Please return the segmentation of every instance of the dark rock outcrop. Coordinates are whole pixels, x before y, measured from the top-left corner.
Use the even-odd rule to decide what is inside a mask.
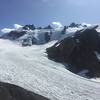
[[[43,28],[45,29],[51,29],[53,28],[49,25],[45,27]]]
[[[42,27],[38,27],[35,29],[42,29]]]
[[[44,33],[46,43],[50,41],[51,33],[49,32],[45,32],[45,35]]]
[[[18,86],[7,83],[4,83],[0,82],[0,100],[50,100],[44,97],[34,93],[26,90]]]
[[[58,42],[53,46],[49,48],[47,48],[48,57],[51,59],[55,60],[56,61],[64,62],[72,66],[70,69],[72,71],[76,73],[81,70],[84,69],[88,69],[93,75],[98,76],[100,75],[100,60],[98,59],[96,54],[94,53],[96,52],[100,53],[100,33],[95,30],[96,27],[97,29],[97,26],[94,27],[85,29],[86,30],[81,30],[76,32],[75,34],[64,39],[59,42]]]
[[[77,24],[73,22],[68,26],[73,28],[74,27],[78,27],[82,24]]]
[[[63,30],[61,32],[62,36],[64,34],[66,34],[66,29],[69,27],[65,26],[64,26]]]
[[[13,31],[9,32],[9,33],[2,36],[2,38],[8,39],[15,40],[24,35],[28,33],[25,31],[20,31],[22,32],[16,31]]]
[[[33,25],[26,25],[22,28],[25,30],[30,30],[28,29],[33,30],[36,29],[34,28],[36,27],[32,24]]]

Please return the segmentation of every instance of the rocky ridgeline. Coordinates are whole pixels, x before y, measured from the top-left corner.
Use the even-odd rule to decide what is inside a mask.
[[[64,35],[68,33],[67,29],[68,30],[70,28],[75,28],[73,27],[79,28],[80,26],[84,27],[88,27],[86,26],[87,25],[83,26],[80,24],[71,23],[69,26],[65,26],[60,29],[57,30],[55,29],[50,25],[47,26],[43,28],[41,27],[37,27],[37,28],[33,25],[26,25],[19,29],[16,29],[8,33],[1,36],[1,38],[8,39],[15,41],[17,41],[21,43],[23,47],[24,46],[30,46],[34,44],[43,44],[53,40],[58,40]]]
[[[71,66],[69,69],[70,70],[75,73],[77,73],[82,70],[84,69],[88,69],[89,71],[90,72],[86,74],[90,76],[91,77],[96,76],[100,76],[100,59],[98,59],[97,54],[98,53],[99,55],[100,51],[100,33],[96,31],[96,28],[99,26],[95,26],[93,27],[84,29],[76,32],[70,36],[69,36],[58,42],[53,45],[52,47],[48,48],[47,49],[47,53],[49,58],[56,61],[61,62],[67,63],[67,64]]]

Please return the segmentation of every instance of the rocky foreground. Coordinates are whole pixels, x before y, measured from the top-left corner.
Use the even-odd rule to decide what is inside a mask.
[[[0,100],[50,100],[44,97],[34,93],[26,90],[22,88],[12,84],[0,82]]]
[[[24,100],[30,100],[34,98],[37,100],[39,99],[34,97],[39,97],[40,100],[48,98],[51,100],[100,100],[100,83],[95,82],[90,79],[85,78],[77,75],[76,73],[83,69],[89,69],[87,70],[91,73],[87,73],[89,77],[99,76],[99,51],[99,39],[100,41],[99,33],[100,29],[96,26],[94,27],[90,27],[72,24],[71,25],[70,27],[63,27],[65,28],[59,30],[53,29],[50,38],[44,38],[45,35],[48,27],[46,29],[41,29],[41,28],[33,30],[32,26],[30,26],[31,30],[30,31],[29,26],[24,27],[24,30],[23,29],[13,30],[13,32],[3,34],[0,40],[0,58],[1,56],[0,63],[0,82],[6,82],[4,83],[0,83],[2,88],[0,90],[5,92],[1,92],[1,98],[9,100],[11,97],[11,100]],[[32,37],[36,37],[36,42],[38,42],[31,45],[28,44],[32,43],[31,39],[35,39]],[[20,44],[15,44],[20,42],[20,40],[21,40],[25,47],[18,45]],[[22,35],[22,31],[25,31],[25,34]],[[48,31],[50,32],[51,29],[49,25],[50,30]],[[71,70],[72,72],[68,71]],[[67,64],[67,66],[64,65]],[[28,39],[27,41],[25,40]],[[16,85],[11,85],[14,84]]]

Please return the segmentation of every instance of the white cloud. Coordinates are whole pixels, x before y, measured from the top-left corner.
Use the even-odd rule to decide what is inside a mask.
[[[8,33],[15,30],[20,29],[24,26],[22,26],[18,24],[14,24],[14,28],[13,29],[9,28],[4,28],[0,30],[2,33]]]
[[[89,27],[92,25],[84,22],[82,24],[83,27],[85,25]]]
[[[17,29],[24,27],[18,24],[14,24],[14,28]]]
[[[4,33],[8,33],[14,30],[15,29],[6,28],[1,29],[1,32]]]
[[[58,29],[64,26],[59,22],[52,22],[51,26],[54,28],[56,28]]]

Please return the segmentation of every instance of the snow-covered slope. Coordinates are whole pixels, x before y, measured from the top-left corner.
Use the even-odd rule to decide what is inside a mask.
[[[48,59],[46,54],[45,51],[46,48],[54,44],[56,42],[54,41],[53,41],[47,44],[41,45],[34,45],[30,47],[20,47],[19,45],[15,45],[15,44],[8,40],[4,40],[0,39],[0,58],[1,56],[0,63],[0,81],[12,83],[20,86],[39,94],[47,97],[51,99],[52,100],[100,100],[100,84],[81,77],[74,74],[65,69],[64,65],[55,62]]]

